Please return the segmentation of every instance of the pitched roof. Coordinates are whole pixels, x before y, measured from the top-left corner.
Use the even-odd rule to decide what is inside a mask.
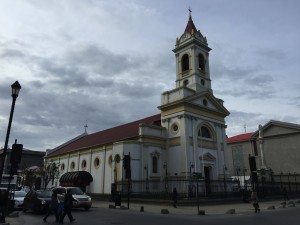
[[[157,114],[146,118],[122,125],[105,130],[94,133],[88,135],[80,136],[79,138],[75,138],[73,142],[68,141],[64,145],[63,143],[59,149],[59,147],[55,148],[55,151],[51,151],[46,157],[58,155],[74,151],[91,147],[96,146],[107,144],[132,138],[137,137],[139,133],[139,124],[143,123],[159,125],[160,127],[161,115]]]
[[[253,132],[249,132],[251,133],[246,133],[237,135],[229,138],[227,138],[227,143],[239,142],[246,141],[252,140],[251,139]]]
[[[189,16],[189,20],[185,29],[185,34],[186,32],[192,34],[192,30],[194,30],[195,33],[197,31],[196,27],[193,22],[191,15]]]

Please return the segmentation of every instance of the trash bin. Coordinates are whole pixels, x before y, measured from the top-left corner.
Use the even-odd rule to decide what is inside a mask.
[[[114,196],[115,206],[121,206],[121,196],[120,192],[116,192]]]

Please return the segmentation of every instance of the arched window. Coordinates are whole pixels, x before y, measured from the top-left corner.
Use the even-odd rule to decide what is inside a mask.
[[[76,162],[72,161],[70,167],[71,170],[73,171],[75,168],[75,163]]]
[[[211,138],[212,137],[210,131],[206,126],[203,126],[199,129],[198,136],[206,138]]]
[[[199,69],[203,71],[205,71],[205,60],[202,54],[200,54],[198,55],[199,63]]]
[[[158,171],[158,160],[157,156],[153,156],[152,159],[152,173],[157,173]]]
[[[188,54],[184,54],[186,55],[183,55],[182,60],[182,72],[184,72],[188,70],[189,70],[189,58]]]

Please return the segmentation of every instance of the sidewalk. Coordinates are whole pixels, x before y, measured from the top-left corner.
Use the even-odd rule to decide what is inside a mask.
[[[189,206],[180,206],[180,205],[176,208],[172,207],[171,201],[169,205],[164,205],[149,203],[151,204],[145,203],[146,204],[140,203],[131,203],[130,201],[129,208],[133,211],[140,212],[142,205],[145,213],[161,214],[161,209],[167,209],[170,214],[185,215],[193,215],[197,214],[197,205]],[[251,203],[242,203],[244,202],[239,203],[219,204],[214,205],[202,203],[200,202],[199,206],[199,210],[204,210],[206,215],[215,215],[226,214],[229,210],[234,209],[236,214],[254,213],[254,209]],[[259,203],[260,205],[261,212],[266,211],[275,210],[284,208],[282,203],[285,201],[275,200],[271,200],[269,201],[263,201]],[[93,201],[93,207],[104,208],[109,208],[109,204],[114,206],[114,202],[102,201]],[[292,207],[298,207],[300,204],[300,199],[292,199],[286,202],[285,208]],[[127,209],[127,199],[122,199],[122,207]],[[121,207],[116,207],[116,209],[111,210],[119,210]]]

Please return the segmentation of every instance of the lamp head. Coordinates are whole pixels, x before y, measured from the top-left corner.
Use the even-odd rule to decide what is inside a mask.
[[[21,88],[21,86],[17,80],[16,82],[11,85],[12,91],[12,96],[13,98],[17,98],[20,90]]]

